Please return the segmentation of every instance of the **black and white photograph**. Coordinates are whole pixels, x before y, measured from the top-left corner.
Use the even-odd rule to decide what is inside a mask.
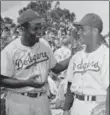
[[[1,66],[0,81],[0,111],[1,115],[109,115],[109,89],[110,85],[109,80],[109,41],[110,37],[109,22],[109,0],[101,1],[67,1],[54,0],[16,1],[5,1],[1,0],[1,7],[0,26],[1,30],[0,35],[0,57]]]

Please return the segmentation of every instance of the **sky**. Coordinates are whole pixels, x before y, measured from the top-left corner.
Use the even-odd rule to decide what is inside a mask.
[[[79,21],[85,14],[90,13],[96,13],[102,18],[104,26],[104,28],[102,32],[104,34],[108,33],[109,31],[109,1],[60,1],[60,7],[64,9],[65,8],[69,10],[71,11],[69,12],[74,12],[76,15],[76,20]],[[18,16],[18,11],[29,3],[31,1],[2,1],[1,4],[1,14],[3,17],[7,16],[13,19],[15,22],[16,24],[16,20]]]

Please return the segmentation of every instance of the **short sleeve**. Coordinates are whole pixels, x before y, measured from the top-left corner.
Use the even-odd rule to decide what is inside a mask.
[[[49,69],[50,69],[54,68],[57,62],[54,56],[52,49],[47,41],[42,38],[40,40],[41,44],[42,42],[44,46],[45,45],[47,49],[48,47],[49,59]]]
[[[57,60],[56,60],[52,50],[49,46],[49,51],[50,59],[49,60],[50,64],[48,65],[50,65],[50,69],[54,68],[57,62]]]
[[[14,67],[13,62],[11,56],[12,55],[9,55],[8,51],[4,50],[2,50],[1,53],[1,74],[5,76],[12,77],[14,72]]]
[[[72,79],[74,70],[73,66],[74,60],[74,56],[73,56],[70,61],[69,64],[67,71],[67,73],[66,80],[70,82],[72,82]]]
[[[108,88],[109,84],[109,51],[107,52],[106,53],[104,57],[102,66],[101,73],[102,80],[105,86],[105,88]]]

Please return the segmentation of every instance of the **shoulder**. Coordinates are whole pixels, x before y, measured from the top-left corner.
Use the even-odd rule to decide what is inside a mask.
[[[16,46],[19,40],[20,39],[16,39],[14,40],[7,45],[1,52],[5,52],[10,53],[18,46]]]
[[[109,62],[109,48],[105,45],[103,45],[104,59],[105,57],[106,61],[108,60]]]
[[[38,42],[40,42],[40,46],[45,50],[46,50],[50,53],[51,52],[53,52],[51,47],[47,41],[45,39],[41,38],[40,37],[40,41]]]
[[[109,55],[109,47],[106,45],[105,44],[102,44],[101,48],[102,47],[102,50],[101,50],[105,55]],[[102,50],[103,50],[103,51]]]
[[[40,38],[40,43],[44,45],[45,46],[50,48],[50,47],[49,43],[45,40],[46,39]]]
[[[81,59],[84,53],[84,49],[82,50],[77,52],[72,56],[71,60],[74,61]]]

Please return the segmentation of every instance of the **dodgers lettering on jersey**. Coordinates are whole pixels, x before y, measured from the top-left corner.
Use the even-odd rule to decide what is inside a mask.
[[[22,45],[20,39],[21,38],[18,38],[7,46],[1,53],[1,74],[7,76],[22,80],[25,80],[29,78],[34,75],[38,75],[40,76],[35,79],[40,82],[45,82],[47,81],[49,69],[53,68],[56,64],[56,59],[55,59],[52,51],[49,45],[45,40],[41,38],[38,44],[37,42],[33,47],[27,47]],[[14,91],[23,92],[29,91],[35,88],[30,87],[26,87],[24,88],[18,88],[15,90],[13,89]],[[45,88],[43,89],[47,90]],[[45,87],[47,86],[43,86]],[[40,90],[39,88],[38,90]]]
[[[78,73],[80,73],[82,75],[89,71],[93,71],[96,72],[100,71],[99,61],[98,63],[98,61],[94,62],[96,61],[92,61],[84,62],[83,58],[79,64],[76,64],[74,61],[73,66],[73,70],[75,70],[74,74],[73,72],[74,75]]]
[[[97,50],[91,53],[87,53],[83,50],[75,54],[72,58],[69,64],[69,66],[67,72],[67,81],[68,79],[71,83],[72,81],[71,90],[73,92],[89,95],[106,95],[106,90],[109,85],[109,50],[106,46],[102,44]]]
[[[15,62],[15,68],[18,70],[23,68],[24,65],[25,67],[25,69],[29,69],[30,67],[34,65],[35,67],[36,65],[36,64],[46,61],[49,59],[47,52],[43,52],[39,53],[35,55],[35,54],[31,56],[31,55],[29,52],[27,55],[27,59],[22,60],[21,58],[16,59]],[[22,57],[26,56],[25,55],[25,53],[20,56]]]

